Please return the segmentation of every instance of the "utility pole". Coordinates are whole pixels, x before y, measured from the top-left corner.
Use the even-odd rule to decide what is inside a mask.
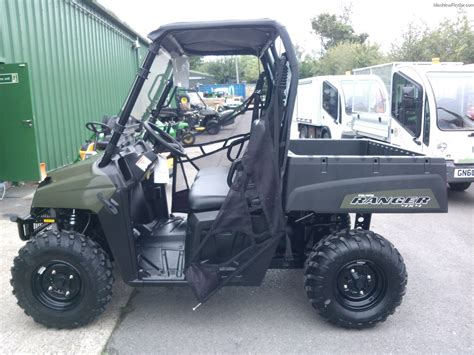
[[[236,79],[236,83],[239,84],[239,75],[238,60],[238,56],[235,56],[235,63]]]

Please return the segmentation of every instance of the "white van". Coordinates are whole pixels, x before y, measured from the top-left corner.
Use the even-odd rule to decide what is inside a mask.
[[[384,82],[389,93],[389,107],[387,116],[367,115],[362,112],[354,115],[352,130],[358,135],[385,141],[402,148],[428,155],[446,157],[448,169],[448,181],[451,189],[462,191],[468,188],[474,179],[474,66],[460,63],[408,63],[398,62],[354,70],[354,77],[364,77],[368,74],[379,75]]]

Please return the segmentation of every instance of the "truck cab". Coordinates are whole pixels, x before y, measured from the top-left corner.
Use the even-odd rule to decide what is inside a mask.
[[[472,65],[462,65],[462,63],[391,63],[389,64],[354,70],[354,76],[372,74],[379,75],[385,84],[390,97],[389,112],[385,118],[378,119],[362,113],[354,117],[352,128],[357,135],[378,139],[406,149],[426,155],[444,157],[447,161],[449,186],[455,190],[466,190],[474,179],[474,69]]]
[[[388,109],[386,103],[389,97],[383,82],[377,75],[365,75],[356,77],[349,75],[331,75],[327,76],[318,76],[299,80],[297,98],[293,117],[292,132],[292,138],[339,138],[352,135],[352,115],[363,111],[366,115],[379,117],[386,116]]]

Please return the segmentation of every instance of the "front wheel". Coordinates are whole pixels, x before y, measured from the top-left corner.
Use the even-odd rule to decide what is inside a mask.
[[[49,327],[61,329],[79,327],[89,323],[105,310],[105,305],[111,300],[113,280],[112,266],[108,256],[99,245],[87,237],[78,233],[51,230],[47,230],[36,235],[21,248],[11,270],[12,275],[11,284],[19,306],[37,322]]]
[[[383,322],[400,305],[406,290],[407,278],[406,267],[400,254],[391,243],[379,235],[367,230],[346,230],[326,237],[317,244],[308,258],[305,266],[304,279],[305,290],[312,305],[320,314],[323,318],[336,325],[348,328],[363,328],[370,327],[379,322]]]
[[[472,182],[463,182],[459,183],[450,183],[448,184],[450,189],[454,191],[464,191],[468,189],[470,187],[471,183]]]
[[[187,146],[191,145],[195,143],[196,138],[194,134],[190,132],[184,132],[181,136],[181,142],[186,146]]]

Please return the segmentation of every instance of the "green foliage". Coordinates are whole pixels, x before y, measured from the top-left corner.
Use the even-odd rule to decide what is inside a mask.
[[[438,57],[443,61],[461,61],[467,63],[474,63],[474,30],[465,12],[460,12],[455,20],[446,19],[433,29],[430,29],[426,26],[417,26],[412,22],[402,36],[402,42],[392,45],[390,56],[393,61],[431,61],[432,58]]]
[[[239,81],[245,81],[249,83],[254,83],[257,81],[259,73],[258,61],[256,57],[252,56],[234,56],[230,57],[219,57],[208,61],[204,61],[199,57],[190,57],[190,69],[210,74],[215,77],[216,83],[231,83],[236,82],[236,60],[238,61],[239,77]],[[192,58],[198,58],[201,60],[195,60],[191,61]]]
[[[345,42],[332,47],[331,47],[319,61],[319,71],[325,75],[343,74],[347,71],[357,68],[378,64],[384,62],[385,58],[377,45],[370,45],[366,44]]]
[[[258,80],[259,74],[259,62],[257,57],[251,56],[238,56],[239,64],[239,73],[241,81],[245,81],[249,83],[254,83]],[[260,72],[264,69],[260,67]]]
[[[200,71],[199,69],[203,62],[203,61],[202,57],[196,56],[191,56],[193,57],[189,57],[190,70],[193,70]]]
[[[320,37],[322,48],[326,51],[330,48],[346,42],[360,43],[364,43],[368,37],[367,33],[356,34],[350,22],[350,8],[345,8],[344,13],[340,16],[332,15],[328,13],[323,13],[319,15],[311,20],[311,25],[315,33]]]

